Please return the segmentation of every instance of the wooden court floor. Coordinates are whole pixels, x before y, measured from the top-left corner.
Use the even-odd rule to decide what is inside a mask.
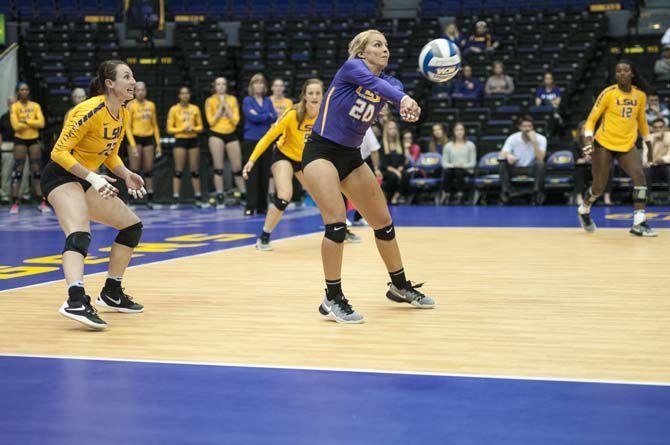
[[[321,233],[275,242],[274,252],[258,252],[252,246],[130,268],[125,278],[126,291],[147,307],[144,314],[101,313],[110,326],[106,332],[91,332],[57,313],[65,294],[64,281],[0,293],[0,353],[289,366],[528,377],[670,383],[670,230],[661,230],[658,239],[635,239],[621,229],[602,229],[594,237],[576,229],[476,228],[402,228],[397,229],[409,279],[426,282],[425,291],[438,300],[435,310],[421,310],[387,301],[384,295],[388,278],[375,248],[371,229],[356,229],[365,242],[345,247],[344,290],[356,309],[366,317],[365,325],[345,326],[324,320],[316,311],[324,293],[319,250]],[[86,277],[87,288],[93,299],[103,283],[104,274]]]

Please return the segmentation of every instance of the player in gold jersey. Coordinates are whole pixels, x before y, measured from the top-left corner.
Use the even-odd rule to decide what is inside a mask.
[[[190,89],[184,86],[179,89],[179,102],[170,108],[167,120],[167,132],[175,136],[175,141],[173,150],[174,166],[173,189],[173,202],[170,208],[175,210],[179,205],[181,180],[186,160],[186,154],[188,150],[190,175],[197,205],[204,208],[209,206],[202,198],[199,170],[200,156],[198,134],[203,131],[203,123],[199,108],[190,103],[191,96]]]
[[[10,113],[11,125],[14,131],[14,169],[12,173],[12,185],[11,190],[14,200],[9,212],[15,214],[19,212],[20,185],[23,175],[25,161],[28,154],[36,195],[42,199],[38,207],[41,212],[49,212],[50,210],[42,193],[39,181],[41,173],[41,160],[42,156],[39,130],[44,128],[45,120],[39,104],[30,100],[30,88],[25,82],[20,82],[16,87],[17,101],[11,106]]]
[[[90,221],[94,221],[116,228],[119,232],[111,248],[107,280],[95,304],[102,307],[124,313],[143,312],[143,306],[133,301],[131,297],[125,294],[121,285],[122,277],[142,234],[142,222],[117,196],[118,190],[112,185],[116,180],[108,176],[96,174],[95,170],[103,164],[117,176],[123,179],[133,197],[142,197],[145,193],[143,179],[125,167],[118,153],[130,115],[122,104],[132,99],[135,83],[132,72],[123,61],[105,61],[100,66],[91,86],[91,99],[85,101],[74,108],[51,153],[51,160],[44,169],[41,179],[44,193],[55,211],[66,238],[62,261],[69,297],[60,309],[60,313],[93,329],[105,329],[107,325],[98,315],[84,289],[83,277],[85,260],[91,240]]]
[[[235,184],[240,194],[245,192],[245,183],[241,175],[242,161],[241,149],[236,130],[240,120],[239,105],[236,97],[227,93],[227,78],[218,76],[213,83],[214,94],[205,100],[205,113],[210,129],[208,143],[213,162],[214,176],[214,183],[216,191],[216,208],[224,208],[224,181],[223,176],[225,155],[227,154],[231,167]]]
[[[639,236],[658,236],[646,221],[645,210],[647,195],[647,187],[641,158],[636,146],[638,134],[644,139],[644,143],[651,150],[650,134],[645,114],[647,84],[630,61],[622,60],[615,67],[616,84],[608,87],[601,92],[584,126],[584,134],[587,145],[582,149],[586,155],[592,155],[592,170],[593,182],[578,210],[580,224],[588,232],[593,232],[597,229],[590,216],[590,208],[606,189],[612,162],[615,158],[623,170],[631,177],[633,185],[634,218],[630,233]],[[594,130],[599,120],[600,124],[594,138]]]
[[[126,133],[129,145],[129,166],[132,171],[137,172],[142,171],[146,183],[147,195],[147,203],[150,208],[153,197],[153,184],[152,177],[154,157],[161,155],[160,135],[155,104],[151,101],[146,99],[147,93],[146,85],[142,82],[137,82],[135,88],[135,99],[127,105],[130,117]]]
[[[271,87],[272,95],[270,95],[270,98],[276,111],[278,116],[282,116],[287,110],[293,106],[293,101],[285,96],[285,92],[286,86],[284,80],[280,78],[275,78],[272,82]]]
[[[289,108],[277,122],[258,142],[243,170],[243,175],[246,180],[249,173],[258,159],[267,149],[273,141],[280,137],[271,159],[271,170],[274,178],[276,190],[273,200],[266,217],[262,233],[258,239],[256,245],[257,249],[265,251],[272,249],[269,239],[272,231],[278,224],[293,195],[292,182],[293,175],[303,184],[301,161],[306,136],[310,134],[315,120],[318,114],[323,96],[323,83],[318,79],[308,79],[303,83],[299,103]]]

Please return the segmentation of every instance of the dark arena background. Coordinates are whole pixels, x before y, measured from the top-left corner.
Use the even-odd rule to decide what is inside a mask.
[[[670,13],[670,0],[591,1],[587,0],[150,0],[0,0],[0,124],[2,137],[0,207],[0,445],[57,444],[544,444],[667,445],[670,441]],[[385,297],[389,277],[375,246],[375,233],[349,203],[350,234],[344,247],[343,288],[367,322],[349,326],[324,319],[317,310],[325,292],[320,256],[325,225],[310,194],[294,178],[290,202],[272,237],[272,252],[261,248],[267,209],[275,210],[277,187],[263,170],[256,208],[240,172],[258,139],[248,135],[256,116],[244,107],[253,75],[262,74],[279,118],[288,98],[297,103],[305,79],[322,79],[325,90],[348,56],[348,43],[368,28],[384,33],[391,57],[384,72],[399,79],[422,109],[418,122],[406,123],[392,105],[370,127],[381,147],[370,159],[393,218],[406,272],[437,302],[431,311],[395,304]],[[133,198],[119,177],[119,196],[142,221],[143,232],[122,282],[126,291],[145,306],[144,314],[125,314],[98,309],[109,328],[96,332],[61,316],[57,310],[69,294],[62,267],[65,236],[52,206],[35,190],[78,94],[86,94],[101,61],[124,60],[154,103],[158,137],[146,136],[141,163],[127,134],[118,151],[126,166],[152,182],[149,197]],[[629,175],[613,161],[605,191],[591,209],[597,232],[583,231],[577,211],[591,185],[591,158],[584,155],[584,124],[602,90],[617,83],[615,67],[623,57],[646,82],[646,107],[640,111],[649,128],[653,154],[644,149],[643,136],[634,143],[646,177],[646,220],[658,237],[636,237],[629,233],[640,197]],[[186,86],[204,121],[182,170],[181,190],[175,190],[176,139],[167,114]],[[417,66],[422,47],[437,38],[447,38],[460,49],[460,74],[444,84],[428,81]],[[92,221],[92,240],[85,261],[85,285],[93,301],[104,284],[117,229]],[[223,168],[213,163],[218,130],[211,130],[205,103],[221,76],[240,116],[227,133]],[[502,156],[529,122],[533,140],[546,138],[546,150],[533,150],[528,170],[504,169]],[[12,107],[26,86],[45,119],[27,143]],[[467,165],[457,151],[468,149]]]

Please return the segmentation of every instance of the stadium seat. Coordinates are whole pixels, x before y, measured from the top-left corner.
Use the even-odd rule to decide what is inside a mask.
[[[420,203],[423,197],[430,197],[437,206],[438,202],[438,193],[442,188],[442,177],[441,154],[437,153],[422,153],[414,164],[407,172],[409,178],[408,203]]]
[[[498,171],[498,161],[499,151],[494,151],[486,154],[479,159],[477,166],[475,169],[474,182],[474,195],[472,201],[476,206],[482,196],[485,198],[491,193],[500,193],[500,177]]]
[[[547,194],[554,192],[571,192],[574,187],[574,166],[575,164],[573,152],[566,150],[561,150],[551,154],[546,161],[545,190]]]

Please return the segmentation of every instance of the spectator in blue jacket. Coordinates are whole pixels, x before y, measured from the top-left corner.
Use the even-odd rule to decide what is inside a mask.
[[[499,47],[500,43],[492,34],[489,30],[486,21],[477,21],[475,28],[475,33],[468,38],[464,52],[465,54],[474,53],[482,53],[494,51]]]
[[[560,108],[562,91],[559,87],[555,85],[553,74],[549,72],[544,74],[543,86],[536,89],[535,104],[537,106],[545,106],[555,110]]]
[[[453,98],[462,99],[470,99],[478,101],[480,100],[484,90],[483,84],[477,79],[473,77],[473,71],[471,65],[465,65],[462,70],[462,75],[460,79],[455,82],[454,91],[452,95]]]
[[[257,73],[250,80],[248,90],[248,96],[244,98],[242,108],[245,119],[244,130],[244,136],[242,144],[244,163],[248,162],[250,156],[257,143],[265,134],[277,119],[277,114],[270,98],[266,95],[268,87],[266,79],[261,73]],[[267,197],[269,185],[270,167],[270,159],[271,153],[269,149],[255,162],[255,168],[249,174],[246,186],[247,193],[245,213],[246,217],[256,212],[262,214],[267,213]]]

